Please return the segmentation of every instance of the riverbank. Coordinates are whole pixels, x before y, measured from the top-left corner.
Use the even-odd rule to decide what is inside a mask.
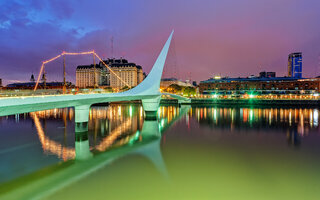
[[[276,106],[295,107],[299,106],[308,107],[320,107],[320,100],[296,100],[264,99],[191,99],[191,103],[183,103],[181,104],[190,105],[195,105],[199,106],[206,105],[221,105],[226,106],[224,105],[233,106],[259,106],[278,107]],[[161,102],[162,105],[174,104],[178,104],[178,100],[172,99],[162,99]]]
[[[181,104],[184,105],[207,106],[240,106],[242,107],[253,106],[280,107],[278,106],[285,107],[320,107],[320,100],[299,100],[267,99],[191,99],[191,102],[189,103],[182,102]],[[179,105],[179,103],[177,99],[161,99],[160,104],[161,105]],[[110,104],[127,104],[125,103],[134,104],[139,104],[142,102],[138,101],[124,101],[122,102],[113,102]],[[97,105],[101,105],[99,104],[94,104]]]
[[[292,100],[272,99],[192,99],[191,102],[192,105],[234,105],[245,106],[249,105],[256,106],[286,106],[290,107],[294,106],[315,107],[320,107],[320,100]]]

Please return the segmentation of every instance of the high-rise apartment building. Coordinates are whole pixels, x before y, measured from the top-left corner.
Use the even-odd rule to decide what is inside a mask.
[[[291,77],[298,78],[302,78],[302,53],[300,52],[296,52],[298,53],[293,53],[289,54],[288,59],[288,76]]]

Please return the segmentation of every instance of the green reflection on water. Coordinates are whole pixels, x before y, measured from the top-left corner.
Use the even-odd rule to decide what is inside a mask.
[[[200,108],[195,107],[189,110],[185,107],[161,107],[158,120],[146,121],[140,126],[138,122],[144,120],[139,107],[129,108],[129,112],[122,106],[115,106],[106,110],[92,109],[88,130],[84,133],[87,137],[78,137],[75,148],[76,160],[58,170],[54,169],[44,173],[42,178],[26,177],[27,184],[24,188],[20,181],[20,188],[4,197],[9,197],[25,199],[38,197],[51,199],[203,199],[316,199],[319,195],[318,189],[320,185],[319,163],[316,155],[319,151],[315,144],[320,141],[318,135],[318,111],[313,109],[282,109],[212,108],[208,107]],[[286,140],[290,143],[297,145],[304,138],[312,137],[313,143],[305,141],[311,148],[303,146],[298,150],[284,145]],[[101,129],[108,130],[105,137],[97,140],[97,126]],[[93,146],[88,143],[88,134],[96,135],[96,141]],[[79,146],[87,151],[77,151],[77,141]],[[109,119],[109,124],[102,120],[96,123],[98,119]],[[81,154],[93,153],[92,157]],[[78,154],[83,159],[77,160]],[[101,128],[100,124],[106,125]]]

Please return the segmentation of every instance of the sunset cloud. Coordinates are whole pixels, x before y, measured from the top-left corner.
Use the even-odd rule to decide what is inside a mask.
[[[127,0],[111,1],[61,1],[57,0],[51,1],[34,0],[29,2],[5,0],[0,3],[0,69],[0,77],[6,82],[10,80],[28,80],[32,72],[37,74],[42,61],[58,54],[63,50],[72,51],[83,51],[95,49],[97,53],[103,57],[111,56],[110,43],[110,37],[114,37],[114,56],[118,57],[122,56],[143,66],[144,71],[149,72],[156,57],[172,29],[175,29],[174,42],[174,48],[169,51],[170,60],[177,66],[167,63],[167,68],[176,67],[179,72],[179,78],[186,79],[191,75],[194,80],[204,80],[215,74],[219,74],[231,76],[245,76],[257,73],[262,70],[275,71],[280,75],[286,75],[288,53],[296,51],[303,51],[303,73],[305,77],[320,75],[319,57],[320,53],[320,26],[319,22],[320,14],[320,3],[315,0],[300,1],[296,0],[244,0],[234,1],[230,0],[212,1],[207,0],[197,1],[168,0],[160,1]],[[86,57],[78,58],[74,57],[69,59],[67,72],[70,80],[74,81],[75,67],[80,64],[88,64],[92,62],[92,58]],[[48,78],[54,80],[62,79],[61,68],[61,61],[48,65]],[[173,76],[173,69],[167,69],[165,76]]]

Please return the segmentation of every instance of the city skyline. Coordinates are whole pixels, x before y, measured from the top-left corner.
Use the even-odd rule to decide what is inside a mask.
[[[1,1],[0,32],[2,37],[0,55],[0,76],[4,85],[16,80],[24,81],[30,77],[31,73],[38,74],[42,61],[64,51],[84,51],[93,49],[104,57],[118,57],[122,56],[142,66],[145,72],[149,72],[156,57],[164,37],[170,29],[175,29],[176,35],[168,57],[168,66],[176,62],[179,73],[177,78],[188,79],[191,71],[191,78],[197,81],[204,80],[213,74],[223,74],[231,77],[246,76],[264,71],[276,71],[279,76],[287,75],[287,61],[289,53],[298,52],[303,52],[303,76],[308,77],[318,76],[320,72],[320,46],[319,37],[320,29],[318,23],[320,3],[314,0],[304,2],[283,0],[284,1],[261,1],[257,2],[248,0],[240,1],[176,1],[152,2],[134,1],[95,1],[78,3],[74,1],[51,1],[45,2],[35,0],[28,4],[21,1]],[[67,61],[67,80],[74,82],[76,65],[92,63],[92,57],[73,58]],[[62,80],[62,61],[58,61],[45,68],[53,80]],[[112,53],[111,37],[113,37],[114,49]]]
[[[0,199],[137,199],[262,199],[316,199],[319,193],[320,177],[319,170],[320,136],[320,49],[320,0],[157,0],[0,0],[0,150]]]

